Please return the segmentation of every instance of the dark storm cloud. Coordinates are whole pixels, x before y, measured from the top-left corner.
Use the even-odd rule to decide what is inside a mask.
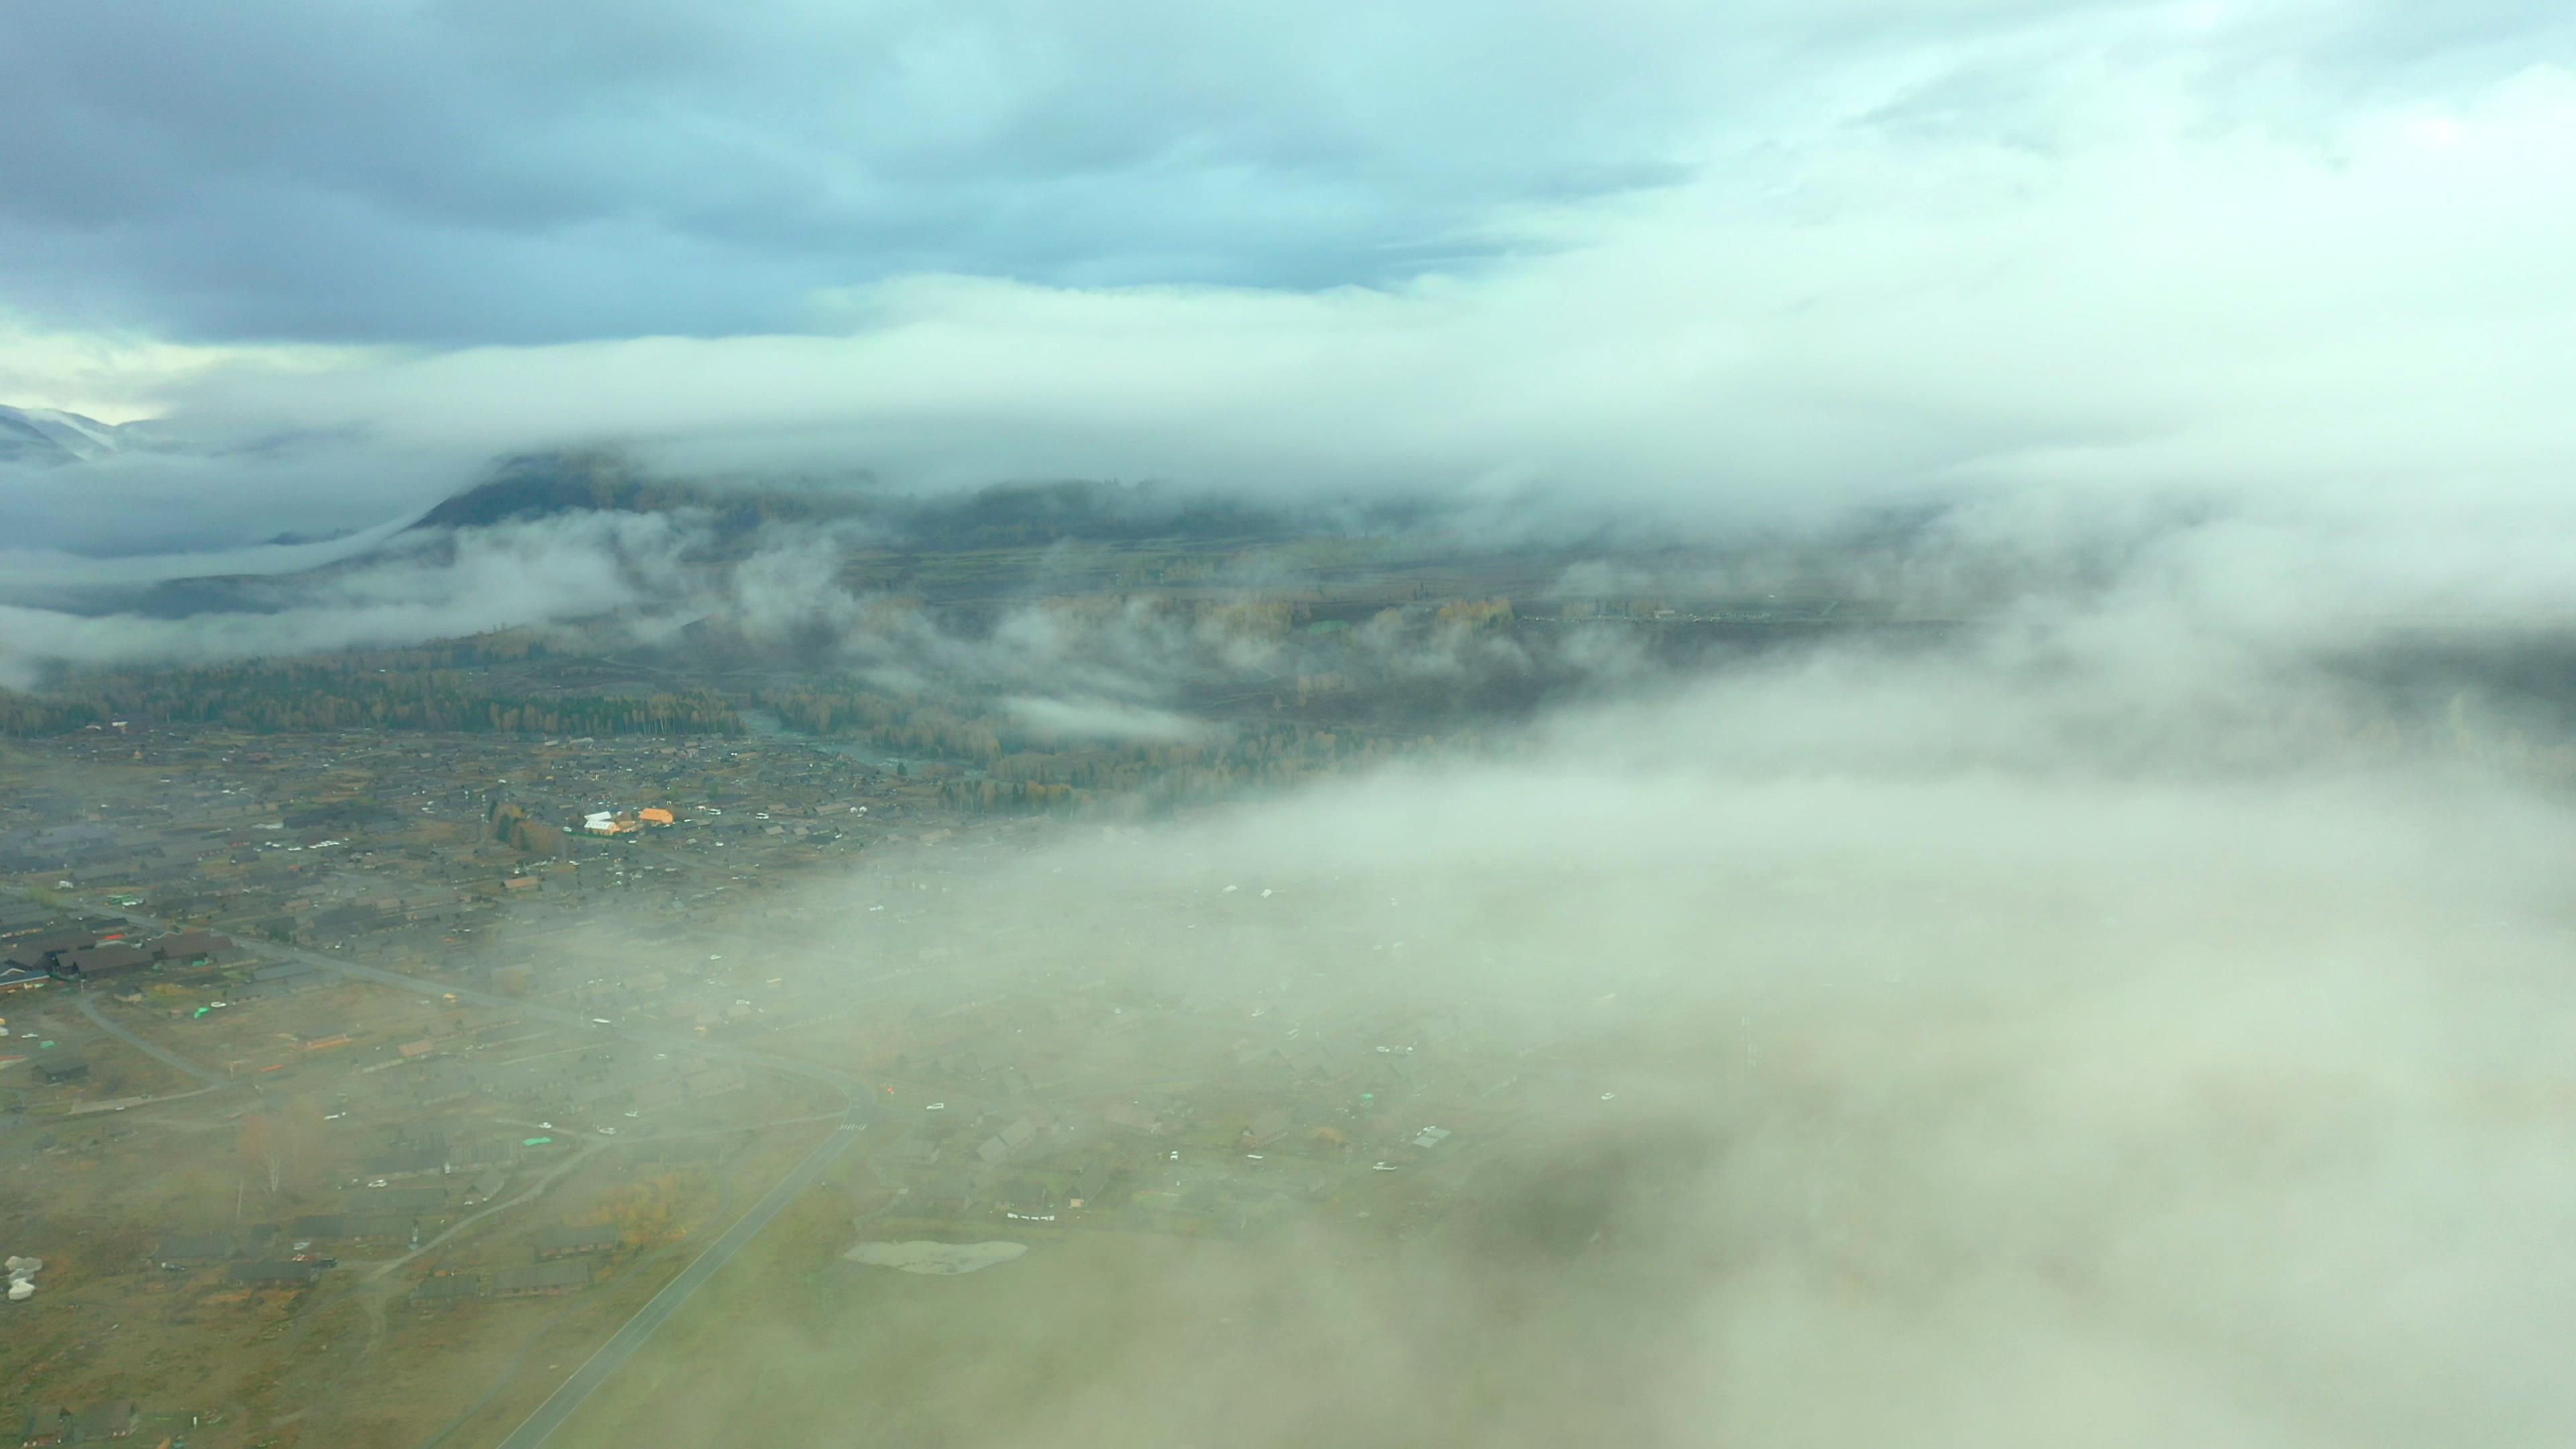
[[[2520,8],[2332,5],[2277,12],[2209,6],[1978,0],[1707,7],[1639,0],[1582,9],[1532,4],[1244,8],[1143,0],[1071,8],[1030,4],[329,4],[290,0],[101,7],[41,0],[0,11],[0,132],[10,136],[9,184],[0,190],[0,303],[60,326],[139,326],[168,336],[459,343],[801,329],[809,293],[918,272],[966,272],[1056,284],[1372,285],[1494,254],[1497,223],[1522,210],[1678,182],[1727,156],[1830,124],[1867,90],[1941,94],[1950,72],[2008,77],[2044,56],[2146,59],[2178,14],[2212,67],[2268,75],[2276,58],[2344,85],[2468,52],[2487,59],[2558,24]],[[2046,100],[2004,89],[1971,105],[1968,125],[2030,129],[2011,113]],[[1964,53],[2002,36],[2015,55]]]
[[[1686,92],[1669,64],[1629,72],[1616,38],[1534,14],[1492,29],[1369,15],[1268,20],[1151,3],[1076,14],[1022,5],[801,7],[431,5],[355,8],[273,2],[243,6],[13,7],[0,22],[0,47],[22,61],[0,104],[15,156],[0,241],[18,261],[9,302],[70,320],[127,320],[203,336],[496,341],[791,327],[806,291],[918,270],[993,272],[1083,283],[1188,280],[1305,286],[1380,279],[1479,248],[1473,229],[1496,206],[1632,187],[1677,175],[1665,141]]]

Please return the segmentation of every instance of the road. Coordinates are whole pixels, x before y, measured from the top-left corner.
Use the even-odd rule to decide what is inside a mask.
[[[708,1281],[765,1228],[794,1197],[817,1182],[857,1138],[877,1111],[866,1084],[856,1077],[814,1065],[672,1033],[645,1032],[620,1024],[607,1030],[646,1046],[679,1047],[821,1082],[841,1092],[847,1104],[841,1125],[714,1243],[622,1325],[595,1354],[498,1445],[496,1449],[537,1449],[612,1376]],[[511,1010],[525,1018],[551,1021],[585,1031],[600,1030],[583,1014],[351,962],[321,952],[265,945],[263,954],[296,960],[357,979],[433,997],[446,997]]]
[[[640,1044],[687,1049],[825,1083],[841,1093],[847,1105],[839,1126],[723,1235],[650,1300],[500,1445],[498,1449],[537,1449],[674,1314],[798,1195],[817,1181],[857,1139],[877,1110],[866,1085],[859,1078],[814,1065],[678,1034],[642,1031],[620,1024],[606,1030]],[[602,1030],[579,1013],[356,963],[320,952],[263,943],[260,953],[273,958],[295,960],[355,979],[435,998],[454,998],[588,1031]],[[215,1082],[223,1079],[158,1049],[105,1019],[85,993],[79,998],[82,1011],[109,1032],[192,1076]],[[148,929],[167,929],[161,921],[127,912],[127,919]]]
[[[655,1332],[773,1220],[797,1195],[821,1180],[834,1161],[855,1142],[864,1125],[846,1118],[821,1145],[774,1187],[721,1237],[640,1309],[604,1345],[507,1437],[495,1449],[537,1449],[649,1340]]]
[[[145,1040],[99,1011],[92,996],[85,990],[76,995],[77,1008],[90,1022],[157,1061],[210,1086],[227,1086],[230,1080],[222,1074],[199,1066]]]

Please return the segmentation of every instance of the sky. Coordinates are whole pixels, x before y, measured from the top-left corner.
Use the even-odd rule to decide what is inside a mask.
[[[77,471],[13,469],[0,492],[13,577],[77,574],[87,558],[163,575],[263,544],[399,522],[525,448],[615,445],[676,473],[858,475],[921,489],[1058,477],[1146,479],[1275,497],[1418,492],[1733,526],[1802,526],[1885,503],[1970,501],[2015,528],[2082,532],[2167,503],[2205,509],[2362,576],[2338,592],[2476,593],[2557,573],[2576,538],[2564,482],[2576,451],[2556,382],[2576,355],[2576,184],[2576,23],[2555,7],[2495,2],[2051,3],[2047,0],[1534,6],[884,5],[134,5],[109,12],[43,0],[0,12],[13,173],[0,208],[0,401],[149,420],[180,443]]]
[[[959,274],[1070,288],[1197,285],[1291,292],[1384,287],[1530,252],[1534,215],[1588,217],[1655,190],[1751,180],[1784,208],[1837,153],[1870,141],[2018,152],[2043,174],[2110,147],[2189,130],[2331,149],[2355,115],[2422,104],[2426,117],[2536,64],[2564,59],[2569,24],[2546,7],[2473,0],[2429,16],[2400,3],[2154,4],[1987,0],[1670,3],[1257,7],[1130,0],[1073,11],[1035,4],[489,4],[138,4],[113,11],[45,0],[12,7],[0,35],[20,59],[0,119],[19,145],[0,235],[12,257],[11,305],[72,328],[127,327],[195,342],[472,346],[810,331],[829,316],[828,294],[916,274]]]
[[[2366,1445],[2563,1442],[2576,1395],[2555,1357],[2573,1327],[2569,750],[2515,716],[2372,699],[2335,667],[2406,630],[2556,628],[2575,613],[2576,10],[2508,0],[1754,0],[1750,3],[1212,4],[66,3],[0,5],[0,402],[151,422],[165,443],[76,468],[0,470],[0,686],[43,684],[54,670],[382,644],[607,612],[668,629],[710,617],[757,644],[826,636],[832,667],[941,686],[1067,740],[1196,741],[1190,682],[1270,689],[1302,664],[1154,613],[1012,613],[971,637],[840,584],[829,537],[783,538],[663,594],[693,553],[684,518],[583,515],[445,537],[393,530],[513,450],[612,444],[677,475],[865,475],[923,489],[1036,477],[1150,478],[1277,499],[1408,491],[1713,529],[1818,527],[1891,502],[1945,509],[1872,586],[1899,602],[1978,594],[1984,622],[1909,650],[1830,644],[1693,680],[1659,678],[1608,637],[1567,630],[1551,658],[1357,629],[1348,647],[1397,679],[1556,669],[1590,687],[1490,748],[1123,833],[1081,819],[1051,849],[946,875],[926,925],[963,961],[1052,954],[1283,995],[1292,962],[1321,1015],[1433,996],[1518,1009],[1538,1049],[1581,1056],[1601,1079],[1532,1072],[1530,1127],[1679,1164],[1676,1176],[1597,1174],[1622,1220],[1587,1276],[1428,1245],[1391,1271],[1321,1226],[1229,1279],[1127,1275],[1135,1333],[1097,1333],[1100,1284],[1058,1321],[1113,1352],[1109,1368],[996,1397],[990,1356],[907,1357],[981,1442],[1193,1442],[1753,1443]],[[372,550],[271,611],[185,619],[55,611],[43,591],[312,565]],[[801,970],[837,971],[907,858],[872,848],[858,875],[818,887],[819,945],[747,925]],[[740,1331],[768,1369],[846,1386],[849,1359],[765,1322]],[[736,1373],[658,1430],[718,1437],[735,1393],[797,1399]],[[1260,1332],[1207,1331],[1249,1296]],[[1452,1365],[1497,1391],[1461,1407]]]

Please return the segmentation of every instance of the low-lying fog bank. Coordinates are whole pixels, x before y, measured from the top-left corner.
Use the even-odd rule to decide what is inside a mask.
[[[1511,1109],[1403,1164],[1441,1204],[1395,1223],[1324,1191],[1244,1242],[1126,1256],[1095,1234],[1045,1242],[950,1306],[821,1333],[746,1325],[744,1351],[811,1386],[818,1415],[852,1389],[826,1365],[898,1331],[941,1336],[994,1314],[1018,1326],[1008,1347],[925,1349],[883,1401],[894,1419],[944,1443],[2251,1445],[2552,1444],[2576,1411],[2552,1347],[2576,1329],[2576,1271],[2558,1247],[2576,1232],[2576,989],[2567,981],[2576,818],[2525,775],[2377,739],[2326,686],[2115,656],[2055,671],[1990,653],[1941,660],[1820,656],[1552,721],[1507,748],[1155,826],[1069,825],[1040,849],[892,858],[813,899],[826,940],[777,943],[799,975],[864,974],[929,951],[933,971],[1011,991],[1165,1001],[1256,1045],[1375,1022],[1456,1022],[1511,1091]],[[1101,1032],[1065,1080],[1173,1086],[1155,1033]]]

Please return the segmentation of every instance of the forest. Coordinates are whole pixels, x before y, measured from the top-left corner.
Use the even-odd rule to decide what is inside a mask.
[[[116,725],[205,724],[261,734],[373,729],[462,733],[516,733],[572,736],[738,734],[744,727],[732,704],[720,695],[694,689],[646,695],[596,694],[531,695],[494,691],[445,661],[486,662],[471,651],[509,646],[467,642],[439,649],[341,655],[309,660],[266,661],[84,677],[42,694],[0,690],[0,736],[45,737]]]

